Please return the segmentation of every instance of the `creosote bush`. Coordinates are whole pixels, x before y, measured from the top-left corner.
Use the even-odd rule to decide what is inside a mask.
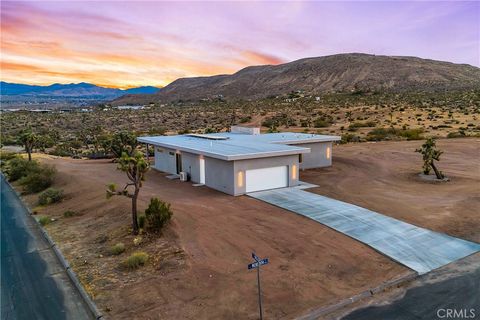
[[[8,177],[8,180],[12,182],[20,179],[27,176],[32,173],[40,171],[40,164],[36,161],[29,161],[21,157],[17,156],[9,160],[7,165],[5,171]]]
[[[65,211],[63,215],[65,218],[72,217],[78,215],[78,213],[74,211],[70,210],[66,210],[68,211]]]
[[[122,243],[118,243],[113,246],[112,247],[110,251],[112,255],[119,255],[125,251],[125,245]]]
[[[31,173],[24,177],[19,180],[20,185],[21,185],[26,193],[36,193],[46,189],[52,185],[54,177],[56,171],[54,167],[46,165],[40,165],[39,170]]]
[[[163,227],[171,218],[173,214],[170,208],[170,204],[156,198],[151,198],[150,203],[148,207],[145,211],[146,225],[146,230],[154,232],[159,232]]]
[[[51,222],[51,219],[50,218],[46,216],[43,216],[39,218],[38,221],[42,226],[45,226]]]
[[[54,188],[49,188],[43,192],[39,195],[39,199],[38,203],[41,205],[46,205],[56,203],[62,200],[64,196],[63,194],[63,190]]]
[[[123,262],[123,266],[128,269],[133,270],[138,268],[141,266],[145,265],[149,258],[148,254],[144,252],[139,251],[134,253],[130,256]]]

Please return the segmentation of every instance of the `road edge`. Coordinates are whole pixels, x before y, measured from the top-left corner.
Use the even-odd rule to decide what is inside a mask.
[[[393,287],[403,285],[419,277],[418,273],[414,271],[398,278],[391,279],[371,289],[366,290],[349,298],[343,299],[333,304],[331,304],[312,310],[306,314],[295,318],[297,320],[314,320],[333,312],[340,310],[340,309],[381,292]]]
[[[4,176],[5,181],[13,190],[28,213],[28,215],[35,223],[44,237],[51,247],[55,254],[55,255],[62,266],[68,277],[84,301],[90,311],[96,320],[104,320],[105,318],[91,298],[86,291],[78,279],[75,272],[72,269],[70,265],[56,244],[43,227],[34,216],[33,212],[23,199],[21,195],[8,181]]]

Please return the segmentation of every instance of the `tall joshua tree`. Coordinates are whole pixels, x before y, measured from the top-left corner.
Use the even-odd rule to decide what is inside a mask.
[[[436,175],[437,179],[443,179],[444,177],[443,173],[436,168],[434,161],[440,161],[440,156],[444,152],[436,148],[436,142],[435,138],[428,138],[424,144],[422,145],[420,149],[416,149],[415,151],[421,153],[423,157],[423,173],[427,175],[430,174],[431,169],[433,169]]]
[[[37,136],[29,129],[28,129],[21,134],[19,138],[19,142],[23,145],[28,155],[28,160],[31,161],[32,159],[31,153],[32,153],[34,147],[36,142],[37,142]]]
[[[142,153],[136,152],[132,155],[128,155],[125,151],[118,160],[118,169],[126,173],[129,180],[121,191],[116,191],[116,184],[109,184],[107,191],[107,198],[117,195],[125,196],[132,199],[132,206],[131,210],[132,214],[132,226],[133,234],[138,234],[139,229],[137,217],[137,199],[144,180],[145,174],[149,169],[149,164]],[[133,192],[128,191],[133,187]]]

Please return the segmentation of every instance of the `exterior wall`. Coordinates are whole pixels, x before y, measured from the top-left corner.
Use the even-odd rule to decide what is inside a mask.
[[[176,150],[160,147],[155,147],[155,152],[154,157],[155,161],[154,166],[155,169],[160,171],[172,174],[176,174],[176,155],[175,157]],[[199,160],[201,156],[186,152],[181,152],[182,166],[182,171],[187,172],[192,182],[198,183],[200,180],[200,167]],[[160,153],[159,150],[163,150]]]
[[[200,181],[200,166],[199,162],[200,156],[198,155],[186,152],[181,152],[182,166],[182,171],[187,172],[192,182],[199,183]]]
[[[211,188],[231,195],[235,195],[235,191],[234,188],[235,184],[234,177],[234,161],[226,161],[209,157],[205,157],[205,185]]]
[[[239,160],[234,161],[233,174],[234,181],[233,181],[232,185],[234,188],[234,192],[229,194],[238,195],[245,194],[246,190],[246,182],[245,180],[246,176],[245,171],[252,169],[258,169],[270,167],[288,166],[289,180],[288,178],[289,186],[294,186],[298,185],[299,171],[298,155],[291,155],[287,156],[283,156],[264,158],[253,159]],[[241,187],[239,187],[238,174],[239,171],[243,172],[242,179],[243,177],[243,182]],[[293,170],[295,172],[293,175]]]
[[[332,157],[333,153],[332,142],[314,142],[316,143],[294,144],[294,146],[310,148],[311,152],[309,153],[303,154],[302,159],[303,160],[299,167],[302,169],[307,169],[323,167],[330,166],[332,165]],[[327,158],[327,150],[328,146],[330,149],[330,158]]]
[[[172,174],[176,174],[176,165],[175,150],[161,147],[154,146],[155,148],[154,157],[155,161],[154,166],[155,169],[160,171]]]

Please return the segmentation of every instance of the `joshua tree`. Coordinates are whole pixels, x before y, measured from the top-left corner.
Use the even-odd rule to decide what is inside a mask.
[[[116,133],[109,139],[104,141],[103,144],[104,149],[113,153],[116,158],[120,158],[124,152],[125,153],[131,156],[135,153],[137,142],[135,134],[133,132],[125,131],[120,132]]]
[[[443,179],[444,177],[443,173],[436,168],[434,161],[440,161],[440,157],[443,151],[437,149],[436,144],[435,138],[428,138],[425,142],[420,149],[416,149],[415,151],[421,153],[423,157],[424,164],[423,165],[423,173],[427,175],[430,174],[430,170],[433,169],[436,175],[437,179]]]
[[[37,141],[37,136],[29,129],[28,129],[21,134],[19,138],[19,142],[23,145],[28,155],[28,160],[31,161],[32,159],[31,154],[35,145]]]
[[[139,227],[137,217],[137,200],[144,177],[149,168],[149,164],[145,159],[143,154],[139,152],[135,152],[132,156],[124,152],[118,160],[118,169],[125,172],[130,182],[126,183],[125,187],[120,191],[116,191],[116,184],[109,184],[107,191],[107,198],[116,195],[122,195],[132,199],[132,224],[133,234],[138,234]],[[133,186],[133,193],[129,192],[129,187]]]

